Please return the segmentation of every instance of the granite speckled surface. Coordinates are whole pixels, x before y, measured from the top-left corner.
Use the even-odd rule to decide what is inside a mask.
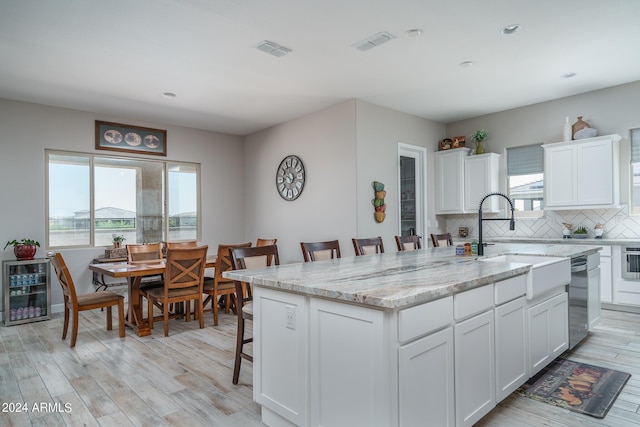
[[[385,309],[396,309],[440,298],[528,272],[530,268],[529,264],[479,261],[477,256],[455,256],[455,247],[441,247],[409,252],[393,252],[384,254],[356,257],[348,257],[326,261],[290,264],[263,269],[230,271],[222,274],[226,277],[247,282],[255,285]],[[590,246],[546,244],[516,244],[499,243],[485,247],[485,258],[508,253],[560,257],[573,257],[596,252],[600,249]]]

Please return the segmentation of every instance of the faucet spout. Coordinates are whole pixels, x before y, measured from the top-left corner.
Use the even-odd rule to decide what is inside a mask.
[[[515,230],[514,209],[514,203],[508,196],[503,193],[494,192],[486,195],[482,198],[479,204],[478,221],[479,221],[478,226],[479,239],[478,246],[478,255],[484,255],[484,249],[485,243],[483,243],[482,234],[482,225],[483,221],[488,220],[492,220],[507,221],[511,222],[509,226],[510,230]],[[505,198],[508,202],[510,207],[511,213],[511,218],[487,218],[483,219],[482,212],[482,207],[485,200],[492,196],[497,196]]]

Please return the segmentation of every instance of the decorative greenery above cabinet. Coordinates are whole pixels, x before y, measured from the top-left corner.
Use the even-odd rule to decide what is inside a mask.
[[[499,155],[495,153],[488,153],[480,155],[468,156],[471,150],[466,148],[460,148],[454,150],[435,152],[435,160],[436,189],[435,214],[477,213],[481,198],[485,195],[499,190]],[[483,206],[483,212],[499,212],[499,201],[495,198],[491,202],[487,201]]]
[[[621,136],[616,134],[578,140],[544,145],[544,162],[545,178],[544,191],[545,209],[559,209],[610,208],[619,206],[619,143]]]

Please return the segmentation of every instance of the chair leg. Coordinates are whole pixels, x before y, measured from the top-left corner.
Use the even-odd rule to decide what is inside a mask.
[[[213,298],[212,303],[213,314],[214,322],[214,326],[218,326],[218,303],[217,298]]]
[[[78,327],[79,316],[77,310],[74,310],[73,315],[73,322],[72,329],[71,333],[72,333],[70,346],[71,348],[75,347],[77,337]]]
[[[195,300],[196,310],[199,322],[199,326],[201,330],[204,328],[204,310],[201,298],[200,300]]]
[[[107,308],[107,330],[112,330],[112,307],[110,306],[108,307]]]
[[[125,333],[124,314],[124,298],[120,298],[118,302],[118,316],[119,332],[119,336],[121,337],[125,337]]]
[[[154,304],[151,298],[147,298],[148,304],[148,318],[149,328],[153,330],[154,319],[153,314],[154,308]]]
[[[242,357],[241,357],[243,349],[244,333],[244,326],[245,320],[239,316],[238,317],[237,338],[235,360],[233,377],[232,384],[238,384],[240,370]]]
[[[69,321],[69,309],[66,304],[66,300],[65,302],[64,315],[64,323],[63,327],[62,340],[66,339],[68,329]]]
[[[190,301],[191,300],[186,300],[188,301],[184,301],[185,315],[185,320],[186,322],[190,322],[191,318]]]
[[[165,337],[169,336],[168,335],[169,327],[168,321],[169,323],[169,304],[165,303],[163,305],[164,325],[164,329]]]

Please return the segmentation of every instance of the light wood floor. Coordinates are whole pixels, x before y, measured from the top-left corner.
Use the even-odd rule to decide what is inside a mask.
[[[78,342],[74,349],[68,348],[68,340],[61,342],[62,318],[58,313],[50,321],[0,328],[0,404],[27,404],[29,412],[0,412],[0,426],[171,426],[261,426],[259,408],[252,400],[251,363],[243,362],[239,386],[231,383],[235,338],[235,316],[221,314],[219,328],[212,327],[212,313],[207,313],[205,329],[200,330],[195,322],[171,321],[169,338],[162,336],[162,323],[157,323],[152,336],[141,338],[127,331],[127,338],[119,339],[115,325],[113,331],[105,331],[105,313],[94,311],[81,314]],[[629,372],[632,377],[604,420],[581,415],[514,394],[501,403],[477,425],[486,426],[640,426],[640,314],[603,311],[603,319],[593,334],[570,355],[572,359]],[[33,412],[33,404],[48,404],[47,410]]]

